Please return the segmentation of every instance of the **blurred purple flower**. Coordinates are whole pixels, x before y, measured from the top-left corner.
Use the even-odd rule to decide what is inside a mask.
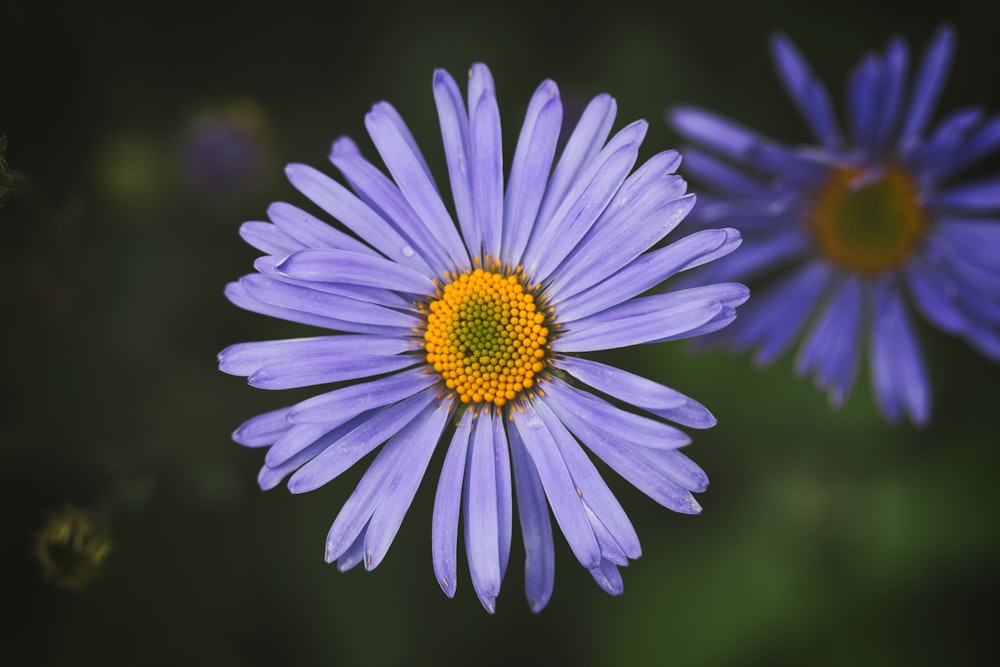
[[[780,356],[813,318],[795,363],[798,374],[811,374],[837,407],[853,388],[865,345],[877,403],[886,420],[896,423],[905,415],[918,426],[930,419],[931,391],[924,358],[910,313],[911,305],[930,323],[965,340],[992,361],[1000,358],[1000,176],[958,186],[951,179],[1000,147],[1000,116],[986,117],[980,108],[959,109],[933,126],[929,123],[952,59],[956,35],[950,27],[942,27],[933,38],[912,82],[907,79],[911,55],[903,39],[891,39],[883,54],[869,53],[852,71],[847,91],[847,133],[840,128],[827,92],[790,41],[781,34],[772,39],[772,54],[783,85],[815,136],[816,145],[789,147],[706,111],[683,107],[668,112],[668,121],[683,136],[707,150],[685,149],[687,172],[713,190],[701,198],[691,220],[712,226],[723,223],[739,228],[745,237],[741,252],[713,265],[707,278],[766,282],[737,323],[718,336],[736,350],[756,348],[756,362],[766,365]]]

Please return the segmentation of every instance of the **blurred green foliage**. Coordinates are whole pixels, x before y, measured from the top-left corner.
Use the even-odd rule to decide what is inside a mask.
[[[495,618],[482,611],[464,571],[456,600],[443,597],[430,570],[430,518],[436,475],[429,473],[385,562],[375,571],[340,574],[322,562],[323,537],[361,470],[310,494],[261,493],[254,482],[262,454],[233,445],[228,435],[243,419],[309,395],[256,391],[215,370],[215,352],[233,342],[305,334],[302,327],[241,312],[222,298],[223,285],[250,270],[254,252],[236,236],[241,221],[263,218],[271,200],[303,201],[283,179],[282,165],[300,160],[322,168],[331,139],[347,133],[368,150],[362,118],[370,103],[387,98],[402,112],[439,178],[445,174],[430,84],[436,66],[458,75],[474,61],[488,62],[496,78],[509,156],[530,92],[546,76],[558,82],[568,108],[606,90],[619,100],[618,126],[642,116],[651,122],[643,157],[677,144],[661,115],[677,102],[705,105],[788,142],[805,141],[806,133],[770,69],[765,40],[776,29],[792,35],[840,102],[848,68],[896,31],[919,50],[940,20],[957,26],[960,47],[940,109],[976,104],[998,111],[996,9],[969,2],[930,5],[716,0],[697,3],[378,3],[171,3],[162,7],[106,0],[96,6],[13,3],[3,11],[6,74],[0,80],[0,132],[11,141],[5,158],[35,185],[17,192],[0,212],[5,404],[0,443],[0,508],[4,529],[0,594],[14,618],[0,627],[6,665],[536,664],[819,665],[985,664],[993,652],[990,613],[999,590],[995,421],[1000,371],[954,339],[923,329],[935,394],[933,420],[924,431],[882,424],[863,377],[846,406],[834,412],[786,360],[761,372],[747,359],[673,343],[606,356],[701,400],[720,418],[717,428],[695,434],[689,453],[713,479],[700,517],[673,515],[608,473],[641,538],[645,555],[625,571],[625,595],[606,597],[560,542],[554,598],[542,615],[531,615],[524,601],[518,537]],[[32,550],[49,513],[69,503],[106,520],[115,546],[98,580],[78,591],[53,588]],[[236,118],[219,150],[203,120]],[[204,168],[192,184],[191,159]]]

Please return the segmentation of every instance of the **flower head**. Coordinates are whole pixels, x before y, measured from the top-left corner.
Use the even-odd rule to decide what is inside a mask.
[[[457,579],[457,539],[461,518],[472,585],[485,607],[492,613],[510,553],[515,497],[526,554],[526,593],[532,610],[544,608],[553,586],[554,550],[549,508],[575,555],[604,589],[615,595],[623,589],[618,568],[640,555],[639,541],[630,521],[583,447],[653,499],[678,513],[701,511],[692,494],[708,486],[704,472],[678,450],[690,439],[668,421],[698,429],[713,426],[716,420],[702,405],[676,391],[615,367],[577,357],[578,353],[688,337],[728,325],[748,291],[740,284],[720,284],[662,293],[649,292],[669,276],[732,252],[741,240],[734,230],[705,230],[646,253],[674,229],[695,203],[675,170],[681,159],[675,151],[660,152],[632,172],[647,125],[639,120],[608,138],[617,108],[611,96],[598,96],[587,107],[556,161],[562,107],[555,83],[544,81],[529,103],[506,184],[503,175],[500,117],[491,76],[485,65],[474,65],[469,75],[468,106],[448,73],[436,71],[433,84],[457,221],[456,225],[407,126],[390,104],[375,104],[365,125],[390,175],[378,170],[346,137],[334,141],[330,158],[348,187],[308,166],[290,165],[286,175],[300,192],[344,227],[332,226],[289,203],[270,206],[270,222],[248,222],[241,227],[242,238],[266,254],[255,262],[257,272],[227,286],[229,300],[250,311],[331,330],[335,335],[232,345],[220,354],[220,369],[265,390],[334,384],[323,394],[251,419],[236,430],[234,440],[249,447],[269,447],[258,482],[268,490],[290,475],[287,486],[295,493],[317,489],[378,448],[372,462],[330,528],[324,556],[344,571],[361,563],[370,570],[383,560],[439,443],[445,447],[432,520],[432,567],[445,594],[454,595]]]
[[[911,317],[910,304],[932,325],[963,338],[991,360],[1000,361],[1000,177],[958,185],[953,177],[1000,147],[1000,116],[986,118],[979,108],[959,109],[932,126],[930,120],[952,58],[955,38],[949,27],[937,31],[911,82],[908,78],[910,51],[901,39],[892,39],[883,54],[868,54],[851,73],[847,90],[847,133],[841,131],[826,90],[788,39],[778,34],[772,41],[773,58],[784,86],[814,134],[816,145],[788,147],[705,111],[681,107],[668,115],[677,132],[709,150],[686,150],[686,171],[712,188],[692,217],[702,224],[732,223],[745,235],[742,252],[715,265],[713,277],[769,281],[737,323],[720,336],[736,349],[756,348],[756,360],[763,365],[779,357],[813,318],[797,357],[797,373],[811,374],[836,406],[852,391],[866,339],[870,372],[878,406],[887,420],[895,423],[905,416],[920,426],[929,419],[931,398],[925,363]]]

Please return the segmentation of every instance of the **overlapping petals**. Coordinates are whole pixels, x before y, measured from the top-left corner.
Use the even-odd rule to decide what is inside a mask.
[[[891,38],[884,52],[867,54],[848,77],[845,126],[841,128],[826,90],[795,46],[782,34],[772,40],[772,52],[779,77],[815,139],[815,145],[788,147],[710,112],[692,108],[672,109],[667,118],[679,133],[705,150],[686,149],[685,170],[710,188],[691,218],[699,223],[740,228],[745,240],[741,252],[713,265],[704,280],[769,280],[736,324],[715,337],[738,350],[754,348],[758,363],[771,363],[803,335],[796,369],[811,376],[836,406],[849,395],[866,344],[869,351],[869,370],[879,408],[890,423],[906,418],[920,426],[930,417],[931,389],[910,312],[913,308],[934,326],[961,337],[990,360],[1000,361],[1000,256],[1000,179],[994,176],[959,184],[950,179],[1000,149],[1000,119],[977,108],[959,109],[933,124],[934,109],[943,89],[955,49],[955,32],[948,26],[938,29],[909,82],[910,52],[903,39]],[[899,265],[872,273],[860,272],[826,257],[812,237],[810,226],[821,188],[834,170],[854,169],[872,181],[891,168],[902,169],[916,185],[919,211],[928,227],[916,249]]]
[[[706,474],[680,451],[691,439],[675,425],[708,429],[716,419],[703,405],[677,391],[628,372],[577,357],[577,353],[694,336],[729,325],[749,293],[743,285],[731,282],[658,292],[670,277],[729,254],[740,245],[741,235],[732,228],[705,230],[665,245],[664,241],[695,203],[676,171],[681,157],[674,151],[661,152],[635,168],[647,123],[637,121],[612,134],[616,105],[608,95],[591,101],[557,158],[562,109],[556,84],[546,80],[530,99],[505,182],[500,117],[492,76],[484,65],[472,66],[466,97],[448,73],[436,71],[433,82],[452,199],[446,202],[404,120],[387,102],[376,104],[364,122],[388,175],[367,160],[349,138],[335,140],[329,158],[346,185],[310,166],[290,165],[285,172],[297,190],[339,224],[332,226],[290,203],[272,204],[266,221],[244,223],[240,235],[263,254],[252,273],[229,285],[226,295],[241,308],[325,330],[313,337],[234,344],[219,354],[220,369],[269,390],[330,384],[321,394],[247,420],[232,436],[240,445],[268,448],[258,482],[269,489],[286,479],[292,492],[306,492],[328,483],[368,456],[372,462],[329,528],[324,557],[342,569],[376,567],[385,556],[438,446],[445,448],[434,500],[431,549],[434,574],[446,595],[454,596],[459,582],[459,533],[463,534],[470,581],[484,607],[492,613],[509,562],[516,514],[525,553],[525,590],[531,609],[541,611],[552,595],[555,563],[553,519],[578,560],[610,594],[623,592],[620,569],[641,554],[638,537],[625,511],[593,463],[596,456],[664,507],[687,514],[701,511],[693,495],[708,487]],[[541,373],[509,404],[463,403],[426,360],[423,335],[429,304],[453,277],[483,266],[496,266],[513,280],[520,276],[543,308],[551,331]]]

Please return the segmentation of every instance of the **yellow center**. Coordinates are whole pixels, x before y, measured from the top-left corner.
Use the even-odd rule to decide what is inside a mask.
[[[502,406],[533,386],[537,375],[544,369],[550,336],[546,320],[520,270],[512,272],[494,264],[494,270],[475,269],[455,276],[435,294],[435,298],[429,302],[424,336],[426,360],[464,403],[489,403]]]
[[[821,252],[830,260],[852,270],[871,274],[898,267],[912,255],[927,229],[927,219],[920,205],[917,185],[906,171],[896,166],[889,166],[877,180],[863,181],[865,173],[857,168],[843,168],[835,170],[820,191],[811,222],[817,244]]]

